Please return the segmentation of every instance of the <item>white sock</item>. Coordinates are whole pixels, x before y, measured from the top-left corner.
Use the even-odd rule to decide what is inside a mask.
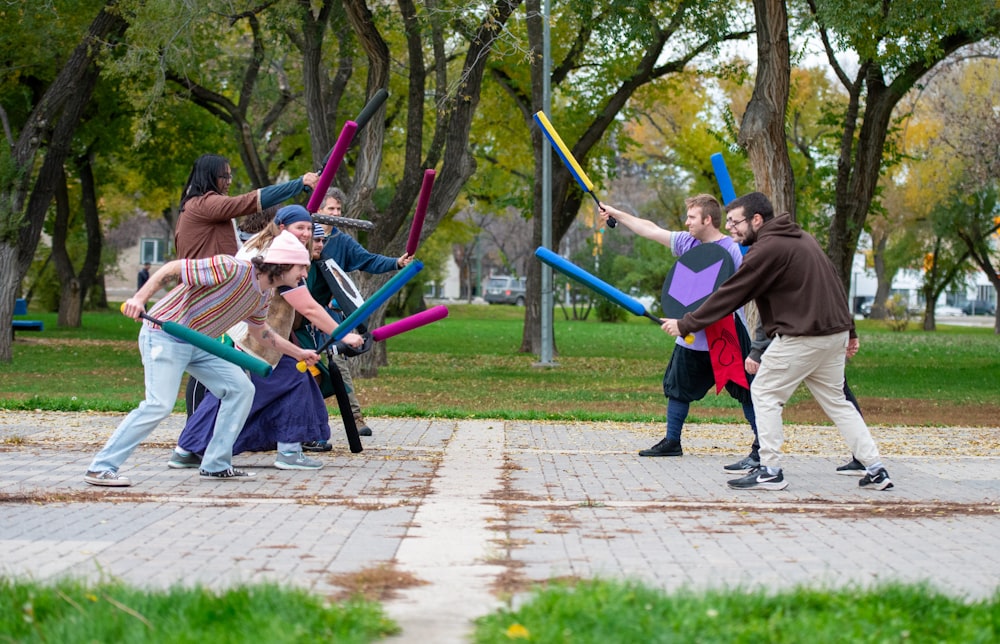
[[[296,454],[302,452],[302,446],[300,442],[296,442],[292,443],[288,442],[278,442],[276,446],[277,450],[285,454]]]

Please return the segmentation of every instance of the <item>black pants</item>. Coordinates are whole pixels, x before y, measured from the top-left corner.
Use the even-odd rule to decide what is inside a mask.
[[[189,420],[203,399],[208,390],[205,386],[194,378],[189,376],[185,393],[185,401],[187,417]]]

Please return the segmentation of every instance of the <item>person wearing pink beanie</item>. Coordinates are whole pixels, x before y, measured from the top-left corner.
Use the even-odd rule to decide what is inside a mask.
[[[291,232],[283,230],[271,243],[262,256],[265,263],[271,264],[295,266],[307,266],[311,265],[310,252]]]
[[[149,298],[171,280],[181,281],[151,308],[149,316],[161,321],[171,321],[216,338],[238,322],[245,321],[250,336],[295,360],[312,366],[321,358],[316,352],[299,347],[275,332],[267,322],[268,310],[276,288],[297,286],[307,276],[310,261],[309,252],[291,233],[282,232],[265,255],[246,260],[220,255],[205,259],[178,259],[164,264],[121,308],[125,315],[139,321]],[[221,400],[211,440],[198,467],[201,479],[208,481],[242,481],[251,479],[254,474],[232,468],[233,447],[252,405],[255,388],[246,372],[238,366],[202,349],[168,335],[158,325],[147,320],[140,329],[138,342],[145,373],[146,396],[144,401],[124,419],[102,449],[95,455],[84,478],[91,485],[120,487],[132,485],[131,479],[118,474],[119,468],[139,444],[172,412],[184,372],[197,378]]]
[[[329,413],[319,387],[311,374],[299,371],[295,360],[257,342],[246,333],[246,326],[241,324],[229,330],[228,334],[239,348],[270,363],[274,369],[266,379],[251,373],[255,391],[251,408],[233,447],[234,454],[250,451],[277,451],[274,467],[286,470],[317,470],[323,466],[322,461],[305,457],[302,442],[330,439]],[[244,259],[259,256],[269,263],[282,264],[310,260],[313,226],[310,215],[302,206],[292,205],[281,208],[268,226],[246,242],[235,257]],[[220,408],[220,399],[208,393],[197,405],[188,420],[168,461],[168,467],[176,469],[198,467],[212,439],[216,418]],[[291,339],[296,312],[332,334],[337,322],[310,296],[304,282],[293,288],[281,287],[269,307],[268,324],[280,337]],[[343,341],[358,346],[364,341],[358,334],[351,333]]]

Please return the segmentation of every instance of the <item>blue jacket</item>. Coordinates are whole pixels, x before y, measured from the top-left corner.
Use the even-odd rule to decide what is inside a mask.
[[[374,274],[378,274],[398,270],[397,258],[371,253],[349,235],[348,235],[333,227],[327,239],[320,259],[332,259],[346,272],[352,272],[358,270]]]

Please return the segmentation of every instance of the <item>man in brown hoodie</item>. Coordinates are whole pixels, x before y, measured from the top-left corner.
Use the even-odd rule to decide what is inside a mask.
[[[866,473],[859,483],[861,487],[883,490],[894,487],[865,422],[856,408],[847,400],[843,390],[845,359],[858,351],[859,343],[843,286],[830,259],[812,236],[804,232],[787,213],[776,217],[767,196],[755,191],[728,203],[726,224],[739,243],[750,247],[739,270],[696,310],[680,319],[665,319],[662,330],[679,337],[701,330],[753,299],[756,303],[764,330],[772,340],[751,387],[760,444],[760,465],[744,477],[728,481],[731,488],[777,490],[787,487],[780,465],[783,436],[782,407],[803,381],[820,406],[835,424],[858,460],[865,465]]]

